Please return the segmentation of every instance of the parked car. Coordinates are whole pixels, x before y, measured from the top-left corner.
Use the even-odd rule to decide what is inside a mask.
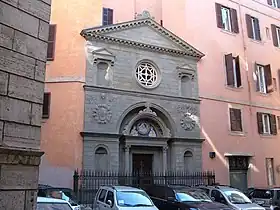
[[[37,197],[37,206],[36,210],[72,210],[70,203],[64,200],[51,198],[41,197]]]
[[[38,189],[38,196],[43,197],[52,197],[60,199],[63,199],[69,202],[73,210],[80,210],[81,208],[74,194],[72,189],[69,188],[53,187],[49,185],[45,185],[39,184]]]
[[[190,210],[207,209],[218,210],[222,209],[227,210],[233,209],[232,208],[220,203],[214,202],[211,199],[204,191],[185,186],[171,185],[152,185],[145,188],[145,190],[151,198],[156,206],[157,206],[159,210],[179,210],[177,209]]]
[[[146,192],[141,189],[125,186],[104,186],[100,187],[95,197],[94,202],[93,209],[104,210],[112,210],[110,209],[119,210],[133,210],[131,209],[140,210],[138,209],[145,210],[158,210]]]
[[[254,209],[255,210],[265,210],[265,208],[257,204],[252,202],[244,193],[237,189],[229,186],[199,186],[198,188],[203,190],[208,193],[212,200],[217,202],[222,203],[235,209],[250,210]]]
[[[248,198],[250,198],[253,203],[256,203],[266,208],[266,209],[279,210],[280,204],[280,188],[269,188],[271,189],[263,188],[251,188],[248,193]]]

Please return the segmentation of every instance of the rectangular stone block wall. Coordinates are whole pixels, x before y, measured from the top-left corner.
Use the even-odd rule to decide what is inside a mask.
[[[38,183],[38,167],[42,153],[40,150],[40,140],[41,118],[43,98],[46,60],[48,35],[51,7],[51,0],[0,0],[0,179],[0,209],[35,209],[36,191]]]

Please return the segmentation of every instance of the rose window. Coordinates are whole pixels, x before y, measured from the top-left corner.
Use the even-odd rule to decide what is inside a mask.
[[[147,88],[152,88],[156,87],[159,83],[159,73],[156,68],[155,66],[148,62],[143,62],[139,64],[136,69],[136,78],[138,82],[138,83]]]

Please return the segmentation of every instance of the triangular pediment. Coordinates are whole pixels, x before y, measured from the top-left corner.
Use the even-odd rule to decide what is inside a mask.
[[[87,29],[82,30],[81,34],[86,40],[94,39],[103,40],[109,42],[113,42],[137,47],[142,48],[169,53],[181,55],[191,56],[199,59],[204,56],[204,54],[177,36],[160,25],[150,18],[144,18],[127,22],[105,26],[98,27]]]
[[[94,50],[93,49],[92,53],[104,55],[110,56],[114,56],[113,55],[110,51],[105,48],[98,48]]]

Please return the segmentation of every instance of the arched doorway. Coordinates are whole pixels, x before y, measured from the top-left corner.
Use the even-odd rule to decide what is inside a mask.
[[[120,156],[122,156],[122,160],[119,161],[124,163],[122,167],[128,172],[134,172],[149,173],[157,171],[167,171],[167,156],[168,140],[172,137],[172,132],[168,126],[170,124],[164,114],[157,109],[153,107],[148,104],[144,106],[137,107],[129,112],[124,118],[120,128],[120,133],[124,134],[120,142],[120,148],[122,148]]]

